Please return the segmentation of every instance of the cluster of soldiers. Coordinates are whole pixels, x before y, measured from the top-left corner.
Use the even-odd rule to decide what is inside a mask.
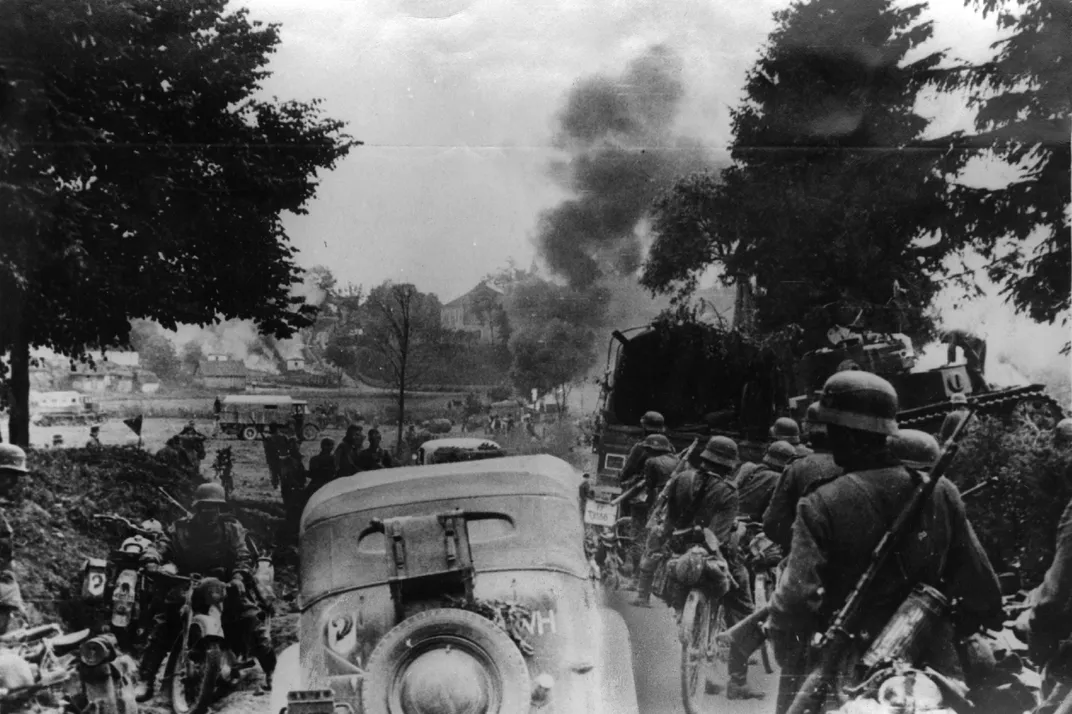
[[[753,611],[739,518],[761,522],[766,535],[781,549],[781,574],[770,602],[765,627],[781,670],[776,713],[785,714],[808,674],[818,665],[819,653],[810,645],[842,605],[869,564],[871,554],[914,491],[919,472],[928,472],[941,456],[938,440],[924,432],[897,428],[898,396],[887,380],[849,365],[826,381],[820,399],[808,408],[803,437],[795,420],[780,417],[769,430],[772,441],[759,463],[741,463],[736,442],[725,436],[715,436],[680,463],[665,433],[664,420],[652,411],[640,421],[646,435],[631,450],[622,471],[623,489],[643,484],[642,497],[632,503],[634,522],[647,523],[646,549],[640,561],[635,606],[649,606],[654,571],[666,553],[681,553],[691,545],[679,535],[708,528],[732,575],[723,603],[727,626],[739,622]],[[877,635],[916,585],[923,584],[939,589],[957,606],[948,627],[933,634],[927,663],[939,672],[966,677],[969,686],[978,686],[992,656],[982,630],[1001,629],[1005,618],[999,581],[966,515],[958,488],[942,477],[906,543],[873,587],[856,650],[842,670],[849,673],[871,637]],[[1022,624],[1037,663],[1048,663],[1048,713],[1072,690],[1072,611],[1072,502],[1061,519],[1056,557],[1042,585],[1031,596],[1032,607]],[[763,698],[747,682],[750,651],[736,641],[730,646],[728,699]],[[1058,449],[1072,449],[1072,418],[1058,423],[1052,443]],[[944,440],[968,412],[961,410],[949,414],[939,436]],[[647,513],[656,502],[665,504],[665,514]],[[708,682],[709,694],[722,691],[722,685]],[[1061,668],[1051,664],[1063,656]]]
[[[156,454],[157,458],[176,469],[189,473],[193,479],[197,480],[201,477],[200,466],[206,455],[205,442],[208,437],[197,430],[195,423],[192,419],[179,433],[169,438],[163,447]]]
[[[361,472],[398,466],[394,456],[382,446],[382,433],[374,427],[368,430],[368,447],[365,446],[364,426],[352,423],[347,429],[344,438],[337,446],[332,438],[323,438],[320,443],[320,452],[310,457],[308,469],[304,466],[299,439],[283,434],[278,424],[272,424],[264,441],[264,449],[273,488],[280,488],[289,521],[293,524],[297,523],[305,503],[312,494],[335,479],[354,475]]]

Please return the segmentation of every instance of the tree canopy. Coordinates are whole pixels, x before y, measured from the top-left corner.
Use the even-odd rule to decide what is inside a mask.
[[[777,25],[762,56],[746,77],[746,99],[733,112],[732,166],[720,174],[687,175],[656,202],[653,226],[656,237],[641,283],[655,291],[691,293],[699,274],[714,262],[729,276],[755,277],[757,326],[769,330],[795,324],[820,337],[834,323],[847,324],[863,311],[868,327],[920,334],[929,330],[924,311],[936,290],[926,271],[938,265],[939,255],[915,241],[943,210],[944,182],[937,171],[941,154],[906,150],[921,136],[928,122],[915,111],[916,100],[943,56],[936,52],[909,61],[905,59],[933,34],[929,23],[919,21],[924,5],[896,6],[886,0],[815,0],[775,13]]]
[[[994,189],[955,183],[948,197],[954,213],[941,238],[948,249],[972,247],[991,259],[988,275],[999,284],[1016,309],[1043,323],[1067,318],[1072,294],[1072,155],[1072,53],[1072,10],[1066,0],[965,0],[1011,34],[995,44],[996,55],[991,61],[946,72],[941,87],[968,93],[971,105],[978,110],[974,133],[958,133],[935,142],[956,147],[949,155],[948,172],[959,175],[972,159],[995,158],[1017,168],[1017,175],[1008,185]]]
[[[251,21],[246,10],[225,11],[226,0],[121,1],[3,0],[0,11],[0,147],[0,221],[6,231],[0,249],[0,353],[10,352],[13,400],[11,439],[27,443],[28,348],[42,345],[73,357],[90,348],[127,344],[131,318],[149,318],[172,330],[178,323],[207,324],[223,318],[251,319],[261,331],[285,338],[309,323],[314,310],[289,293],[302,276],[280,219],[284,212],[300,213],[317,188],[316,172],[331,168],[356,144],[342,130],[342,123],[322,116],[317,103],[254,99],[270,55],[279,43],[279,27]]]

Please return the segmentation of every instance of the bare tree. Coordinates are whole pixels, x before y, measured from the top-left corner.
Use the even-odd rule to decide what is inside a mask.
[[[398,284],[388,281],[370,291],[367,303],[369,319],[364,342],[378,352],[385,366],[385,376],[398,391],[398,430],[396,451],[401,451],[405,410],[405,390],[417,381],[423,368],[434,358],[434,347],[440,340],[440,303],[434,295],[421,293],[411,284]]]

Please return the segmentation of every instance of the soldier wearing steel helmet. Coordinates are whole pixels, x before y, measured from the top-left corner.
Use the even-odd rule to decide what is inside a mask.
[[[665,419],[659,412],[649,411],[642,416],[640,423],[644,436],[636,442],[629,452],[619,476],[620,482],[623,488],[627,488],[642,476],[644,464],[651,452],[644,447],[644,443],[648,436],[665,433]]]
[[[782,549],[783,553],[788,553],[792,535],[792,526],[796,516],[797,504],[801,498],[815,488],[838,477],[843,471],[836,463],[828,448],[826,425],[819,420],[819,402],[814,402],[808,407],[806,421],[809,442],[814,453],[792,461],[786,467],[775,484],[768,506],[763,515],[764,533]]]
[[[783,441],[788,443],[794,447],[795,451],[795,456],[800,457],[806,456],[812,453],[811,449],[801,443],[801,432],[800,427],[796,421],[789,417],[780,417],[774,422],[769,431],[770,438],[775,441]]]
[[[902,463],[906,468],[929,472],[938,461],[940,454],[940,448],[937,440],[931,435],[925,432],[911,429],[901,429],[895,434],[887,437],[887,444],[891,455]]]
[[[793,525],[790,554],[771,600],[770,635],[782,671],[777,712],[786,711],[809,668],[807,644],[815,633],[824,629],[867,568],[874,548],[910,499],[918,481],[890,454],[886,438],[897,433],[898,396],[892,386],[879,376],[859,370],[836,373],[825,383],[820,400],[819,419],[826,423],[833,458],[846,473],[801,498]],[[966,637],[984,626],[1000,629],[1004,620],[999,582],[966,516],[957,487],[944,478],[939,481],[929,502],[924,506],[915,532],[907,534],[897,554],[878,575],[868,593],[868,608],[854,637],[855,649],[849,652],[845,672],[851,671],[853,660],[863,654],[867,637],[877,634],[918,583],[933,586],[958,603],[954,627],[936,632],[924,659],[939,672],[956,670],[957,664],[938,655],[955,652],[950,636]]]
[[[760,522],[772,496],[776,483],[788,464],[796,458],[796,449],[787,441],[775,441],[768,448],[757,468],[739,472],[735,482],[739,495],[739,504],[740,516]]]
[[[276,660],[269,633],[262,618],[262,605],[255,597],[255,582],[252,576],[254,564],[247,542],[247,531],[230,510],[223,487],[213,482],[200,485],[193,494],[193,515],[177,520],[142,558],[150,570],[171,562],[179,575],[201,574],[218,578],[229,584],[229,596],[235,604],[225,610],[225,628],[237,627],[251,645],[251,651],[263,670],[266,687],[270,682]],[[137,695],[138,701],[146,701],[153,696],[157,672],[182,626],[181,613],[183,594],[181,588],[174,588],[168,595],[164,606],[154,619],[154,625],[139,669],[140,679]]]
[[[13,530],[3,514],[0,510],[0,635],[8,631],[11,618],[15,613],[24,614],[25,606],[13,568],[14,557]],[[0,505],[10,505],[9,498],[19,479],[28,473],[26,465],[26,454],[20,447],[0,442]]]
[[[750,577],[738,552],[735,522],[739,514],[739,496],[731,478],[739,464],[738,448],[733,440],[724,436],[716,436],[709,439],[699,458],[698,468],[680,473],[672,478],[667,488],[667,516],[662,533],[663,541],[673,543],[671,539],[674,532],[697,527],[710,529],[718,540],[719,548],[726,560],[734,582],[729,591],[722,599],[727,625],[731,626],[751,613],[754,609],[748,585]],[[727,668],[729,676],[726,692],[728,699],[761,699],[764,695],[748,687],[748,654],[736,646],[731,646]]]
[[[946,415],[940,428],[938,439],[940,444],[944,444],[949,437],[966,417],[968,413],[967,397],[962,393],[955,393],[950,398],[950,403],[955,404],[954,410]]]
[[[673,453],[673,446],[665,434],[651,434],[641,443],[647,454],[644,464],[641,478],[644,485],[643,498],[634,500],[632,504],[631,513],[633,520],[633,533],[639,543],[644,537],[647,523],[656,500],[667,484],[680,461]],[[642,573],[641,563],[642,553],[635,549],[634,571]]]
[[[1055,448],[1068,450],[1072,445],[1072,418],[1064,418],[1057,423],[1053,432],[1053,444]]]

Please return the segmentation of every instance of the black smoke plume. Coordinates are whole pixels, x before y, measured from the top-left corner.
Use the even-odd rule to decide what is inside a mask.
[[[637,229],[658,193],[670,186],[680,175],[712,165],[702,145],[674,134],[674,124],[684,95],[681,61],[673,51],[659,44],[631,62],[620,77],[593,76],[580,80],[571,90],[559,117],[554,146],[567,152],[570,158],[552,165],[552,174],[574,197],[541,215],[536,240],[538,252],[553,272],[567,279],[572,287],[584,288],[604,278],[634,276],[644,259],[644,242]]]

